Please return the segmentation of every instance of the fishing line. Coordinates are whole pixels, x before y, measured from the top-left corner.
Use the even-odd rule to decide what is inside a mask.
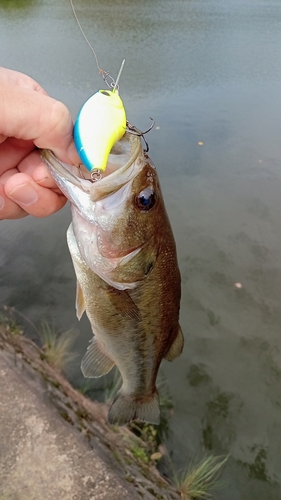
[[[86,42],[90,48],[95,58],[97,68],[103,79],[109,88],[113,90],[110,92],[114,95],[115,91],[118,95],[119,85],[119,81],[125,62],[124,58],[122,62],[116,80],[106,71],[101,68],[99,64],[98,58],[96,52],[94,48],[91,44],[84,31],[82,27],[75,9],[73,2],[73,0],[69,0],[75,19],[82,34]],[[151,117],[152,124],[147,130],[143,132],[133,126],[126,120],[126,126],[124,130],[134,135],[140,136],[144,140],[146,147],[145,152],[148,152],[149,150],[148,142],[144,136],[146,134],[153,128],[155,123]],[[94,182],[101,179],[101,173],[99,169],[96,169],[91,172],[91,181]],[[81,142],[80,131],[79,134],[79,148],[84,151],[84,144],[81,149]],[[99,91],[106,95],[111,95],[104,91]],[[122,107],[123,105],[121,101]]]
[[[108,87],[113,89],[113,93],[114,92],[119,89],[118,81],[119,81],[123,68],[125,61],[125,59],[123,60],[117,77],[116,80],[106,71],[102,69],[99,65],[98,58],[96,53],[93,47],[87,37],[81,25],[78,17],[74,7],[73,0],[69,0],[75,19],[82,34],[84,38],[94,55],[96,63],[97,68],[99,72],[103,78]]]
[[[94,55],[96,62],[97,67],[100,73],[103,73],[104,70],[101,69],[99,65],[97,56],[95,51],[84,32],[77,15],[74,7],[73,0],[70,0],[71,7],[75,18],[77,23],[84,38],[88,45],[92,51]]]

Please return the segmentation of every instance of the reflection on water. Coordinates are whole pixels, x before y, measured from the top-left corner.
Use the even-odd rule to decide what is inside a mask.
[[[0,9],[2,9],[6,11],[6,13],[9,13],[9,11],[14,13],[15,10],[20,9],[28,10],[28,9],[36,4],[36,0],[0,0]]]
[[[168,444],[175,463],[182,468],[189,459],[199,459],[203,453],[230,454],[231,458],[225,472],[229,486],[216,496],[222,500],[276,500],[281,498],[281,402],[281,338],[280,334],[281,260],[280,242],[281,228],[280,122],[281,38],[280,26],[281,4],[276,0],[157,0],[153,2],[76,0],[77,10],[86,33],[97,51],[101,66],[115,76],[124,57],[126,61],[121,83],[121,93],[131,122],[143,130],[149,125],[149,115],[156,120],[156,127],[148,136],[151,156],[157,167],[177,243],[183,285],[182,292],[181,321],[186,340],[184,353],[176,362],[161,365],[174,400],[175,410],[171,423],[172,435]],[[77,347],[81,357],[91,336],[89,324],[85,318],[78,325],[74,312],[75,281],[64,233],[71,217],[67,208],[47,220],[4,221],[0,225],[1,302],[15,306],[38,324],[41,319],[51,319],[60,328],[78,327],[81,333]],[[0,53],[2,64],[28,73],[39,81],[51,94],[65,102],[75,116],[85,99],[102,85],[92,56],[75,24],[68,1],[39,0],[27,10],[9,10],[0,2]],[[78,364],[70,375],[76,379],[81,376]]]

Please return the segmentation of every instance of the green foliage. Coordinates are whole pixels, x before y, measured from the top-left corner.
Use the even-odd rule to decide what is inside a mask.
[[[211,456],[205,459],[204,459],[196,465],[191,466],[180,476],[175,478],[174,482],[184,500],[196,500],[194,499],[208,500],[212,498],[212,494],[211,492],[221,486],[218,480],[229,457],[222,458]]]
[[[136,445],[137,446],[132,447],[131,450],[131,451],[135,458],[136,458],[141,461],[145,463],[147,463],[149,462],[149,458],[144,448],[141,447]]]
[[[157,426],[150,424],[143,423],[139,422],[133,422],[129,424],[130,430],[144,442],[146,446],[145,451],[146,456],[150,456],[154,454],[158,449],[159,442],[158,437]]]
[[[44,321],[39,332],[39,336],[43,344],[42,349],[44,353],[44,357],[48,362],[52,366],[60,370],[64,369],[66,365],[73,361],[76,357],[75,353],[71,352],[71,349],[74,343],[76,337],[76,333],[72,330],[68,330],[60,333],[53,328],[48,322]]]

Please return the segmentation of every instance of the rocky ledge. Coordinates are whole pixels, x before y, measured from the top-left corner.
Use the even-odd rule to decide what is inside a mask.
[[[178,500],[180,495],[159,473],[153,464],[148,464],[136,457],[135,449],[145,449],[146,444],[125,427],[119,428],[108,426],[106,419],[107,406],[93,402],[75,390],[64,377],[47,363],[43,352],[34,342],[14,332],[9,325],[1,324],[0,330],[0,500],[96,500],[151,499]]]

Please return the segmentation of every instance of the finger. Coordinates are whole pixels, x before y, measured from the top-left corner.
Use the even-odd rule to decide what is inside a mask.
[[[9,219],[19,219],[24,217],[28,215],[21,207],[7,197],[4,190],[4,185],[0,183],[0,220]]]
[[[73,125],[70,113],[64,104],[40,93],[24,88],[3,84],[0,88],[0,114],[1,118],[0,127],[0,134],[26,140],[32,140],[37,147],[51,149],[59,159],[66,162],[77,163],[80,161],[73,143]],[[9,105],[13,102],[13,106]]]
[[[34,181],[39,185],[43,187],[52,189],[59,193],[61,193],[49,171],[45,164],[42,162],[39,150],[34,150],[18,164],[18,171],[26,174],[33,178]]]
[[[63,195],[55,193],[53,190],[40,186],[26,174],[22,173],[17,173],[19,174],[12,175],[6,182],[4,189],[5,195],[11,200],[17,204],[27,213],[36,217],[44,217],[52,214],[61,209],[66,204],[66,199]]]
[[[5,82],[10,85],[14,85],[22,87],[31,89],[43,94],[48,95],[47,93],[37,82],[27,75],[24,74],[17,71],[11,70],[6,68],[0,67],[0,78],[1,82]]]
[[[28,141],[16,139],[12,137],[10,137],[0,144],[0,175],[7,170],[13,168],[20,163],[22,159],[26,157],[33,149],[34,151],[34,146],[33,141]]]

